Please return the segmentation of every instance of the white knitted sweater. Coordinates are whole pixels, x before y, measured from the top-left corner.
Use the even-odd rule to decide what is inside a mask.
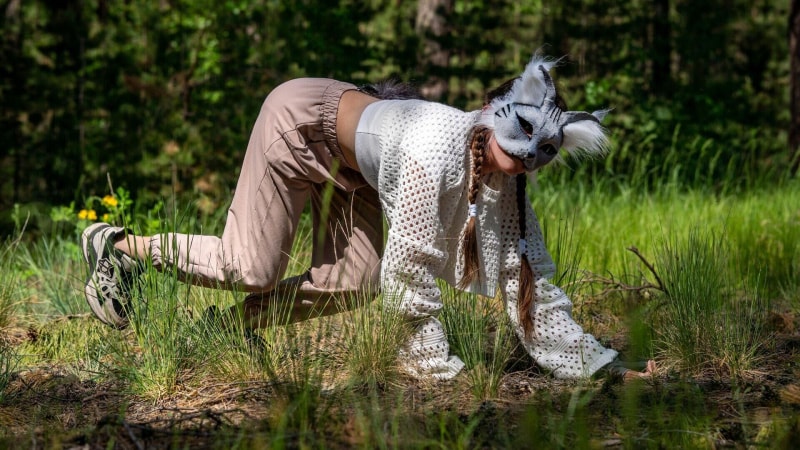
[[[382,268],[382,289],[387,300],[393,302],[417,328],[401,354],[406,369],[414,375],[447,379],[456,375],[464,365],[460,358],[449,354],[449,346],[441,323],[436,317],[443,304],[435,278],[440,278],[455,286],[462,274],[461,238],[468,218],[468,195],[470,158],[466,139],[480,112],[465,112],[440,104],[416,100],[395,101],[377,117],[379,148],[368,151],[380,151],[380,164],[377,182],[381,200],[390,227]],[[536,297],[533,308],[535,331],[526,337],[518,320],[517,301],[520,260],[518,244],[518,218],[514,177],[496,172],[486,178],[477,202],[477,224],[481,278],[470,287],[469,291],[492,297],[500,287],[506,306],[507,312],[524,347],[540,366],[560,378],[575,378],[589,376],[614,359],[618,352],[603,347],[574,321],[571,315],[572,304],[562,290],[547,281],[556,272],[553,262],[545,247],[537,219],[531,207],[527,208],[527,255],[535,275]]]

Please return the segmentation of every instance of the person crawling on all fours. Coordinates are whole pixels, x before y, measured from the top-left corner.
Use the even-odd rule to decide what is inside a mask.
[[[127,230],[98,222],[83,232],[83,249],[90,271],[84,293],[96,317],[115,327],[125,327],[132,275],[146,258],[157,268],[175,270],[195,284],[250,292],[238,309],[251,329],[270,324],[265,307],[273,302],[292,302],[292,321],[335,312],[331,297],[355,294],[373,296],[379,292],[414,328],[399,357],[404,369],[414,377],[452,379],[465,364],[450,352],[445,330],[437,317],[444,302],[436,279],[469,292],[494,297],[499,288],[508,315],[525,350],[539,366],[559,378],[587,378],[603,369],[627,379],[652,376],[656,364],[650,360],[642,372],[623,367],[615,350],[603,346],[572,319],[572,303],[562,290],[549,281],[556,271],[525,189],[528,176],[559,158],[560,151],[602,156],[607,148],[606,130],[600,124],[605,112],[569,111],[557,92],[551,73],[555,62],[536,55],[520,75],[489,93],[482,110],[464,111],[423,99],[406,85],[386,83],[361,87],[331,79],[309,78],[291,80],[275,88],[267,97],[254,125],[221,237],[172,233],[149,236],[134,235]],[[284,279],[299,220],[308,200],[312,211],[314,241],[310,268],[301,275]],[[383,217],[390,227],[384,242]]]

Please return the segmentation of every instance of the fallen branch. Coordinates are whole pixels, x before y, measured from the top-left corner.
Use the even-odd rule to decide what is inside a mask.
[[[626,249],[630,251],[636,255],[648,269],[652,273],[658,284],[658,286],[652,286],[658,289],[667,294],[667,290],[663,282],[656,271],[653,264],[648,261],[640,252],[637,247],[631,246]]]
[[[582,284],[598,284],[606,287],[600,292],[592,296],[598,298],[603,298],[612,293],[619,292],[640,292],[652,289],[661,289],[657,285],[647,282],[641,285],[633,285],[625,283],[610,276],[604,276],[588,271],[584,271],[584,277],[577,281]]]
[[[649,282],[643,274],[642,277],[645,281],[643,284],[635,285],[627,283],[617,279],[612,275],[606,276],[584,270],[583,277],[571,284],[597,284],[605,287],[603,290],[597,294],[592,295],[596,298],[603,298],[612,293],[619,292],[639,292],[650,290],[656,290],[666,293],[668,292],[662,280],[656,271],[654,265],[647,260],[635,246],[631,246],[626,249],[635,254],[646,267],[656,280],[656,284]]]

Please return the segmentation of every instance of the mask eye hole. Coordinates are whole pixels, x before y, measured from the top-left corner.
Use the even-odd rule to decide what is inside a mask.
[[[533,128],[532,124],[521,117],[517,114],[517,117],[519,124],[525,133],[529,138],[532,137],[533,132]]]
[[[543,152],[547,155],[550,156],[554,156],[557,152],[558,151],[554,145],[550,144],[545,144],[541,146],[540,145],[539,150]]]

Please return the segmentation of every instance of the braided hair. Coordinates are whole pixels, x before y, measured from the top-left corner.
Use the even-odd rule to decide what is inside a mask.
[[[482,168],[486,152],[487,144],[492,133],[491,128],[484,126],[476,126],[472,132],[469,145],[472,162],[470,174],[470,181],[468,194],[469,210],[469,216],[462,243],[464,269],[462,277],[459,283],[459,287],[464,288],[480,277],[476,223],[477,208],[476,203],[482,179]]]
[[[476,205],[478,193],[482,182],[482,167],[489,140],[493,132],[491,128],[479,124],[473,129],[469,146],[472,162],[468,195],[469,207],[469,216],[462,242],[462,249],[464,271],[458,287],[465,288],[480,276],[478,256],[478,246],[476,228]],[[526,194],[527,178],[526,174],[518,174],[516,178],[516,199],[518,215],[520,271],[519,277],[518,308],[519,321],[522,325],[524,333],[527,337],[533,332],[534,324],[533,316],[530,311],[533,304],[535,294],[533,281],[534,277],[528,256],[527,247],[527,230],[526,215],[528,198]],[[519,77],[506,81],[496,88],[488,92],[485,99],[485,104],[489,104],[493,99],[505,96]],[[556,100],[566,111],[566,104],[560,96]]]
[[[519,320],[523,327],[524,333],[526,337],[530,336],[534,326],[533,314],[529,313],[533,303],[535,294],[533,280],[533,272],[528,257],[526,235],[527,237],[526,206],[528,200],[526,195],[527,177],[524,173],[516,176],[516,195],[518,214],[520,266],[518,300],[518,312]]]

